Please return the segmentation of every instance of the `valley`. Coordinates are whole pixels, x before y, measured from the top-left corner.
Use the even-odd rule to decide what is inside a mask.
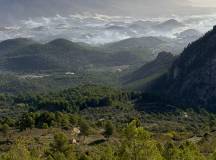
[[[138,0],[132,3],[128,1],[104,1],[92,0],[88,1],[66,0],[61,1],[54,0],[51,5],[49,0],[43,1],[39,0],[34,2],[22,0],[18,2],[11,0],[11,5],[4,0],[0,2],[0,140],[0,160],[216,160],[216,32],[214,7],[205,8],[193,6],[193,1],[167,1],[162,3],[156,0],[142,2]],[[152,15],[163,12],[165,14],[156,17],[147,15],[147,11]],[[166,7],[166,11],[161,11],[161,6]],[[146,3],[142,7],[137,5]],[[208,14],[203,12],[208,10]]]

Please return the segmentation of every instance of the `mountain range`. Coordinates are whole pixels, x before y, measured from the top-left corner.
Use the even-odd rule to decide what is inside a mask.
[[[0,52],[1,56],[0,67],[1,71],[17,72],[22,73],[28,72],[29,73],[37,73],[41,72],[41,73],[53,71],[62,71],[66,72],[71,71],[75,71],[91,69],[99,67],[108,67],[138,65],[148,62],[154,59],[155,55],[154,48],[164,42],[156,38],[150,37],[146,38],[134,39],[130,39],[120,42],[109,44],[99,47],[92,47],[86,44],[82,43],[75,43],[65,39],[57,39],[50,42],[44,44],[34,41],[30,39],[22,38],[7,40],[0,43]],[[130,48],[126,47],[130,45]]]
[[[74,42],[78,42],[87,43],[91,45],[102,45],[119,41],[131,38],[150,37],[165,38],[171,41],[175,41],[170,47],[174,48],[174,44],[179,41],[184,44],[180,47],[183,48],[185,45],[185,43],[191,42],[197,39],[203,34],[210,29],[209,25],[212,25],[215,18],[213,16],[215,15],[208,15],[206,18],[204,14],[196,17],[187,16],[182,19],[180,17],[172,18],[162,18],[156,19],[152,18],[146,19],[129,17],[119,16],[110,16],[98,14],[74,14],[67,16],[58,15],[51,17],[41,17],[25,19],[16,23],[15,25],[4,25],[2,22],[0,25],[0,41],[22,37],[29,38],[45,43],[51,41],[55,39],[61,38],[70,40]]]
[[[83,72],[90,70],[97,72],[103,71],[105,74],[108,71],[120,76],[119,82],[126,88],[136,90],[141,90],[145,92],[156,92],[170,98],[172,103],[184,106],[194,106],[198,107],[205,106],[209,110],[215,110],[216,84],[216,64],[215,66],[216,59],[215,55],[216,45],[216,28],[215,28],[196,41],[189,44],[180,55],[176,56],[168,52],[162,52],[158,54],[155,50],[163,46],[167,43],[167,39],[152,37],[133,38],[107,44],[97,47],[93,47],[87,44],[81,43],[77,43],[64,39],[58,39],[45,43],[40,43],[30,39],[22,38],[7,40],[0,43],[0,53],[1,57],[0,64],[0,68],[1,72],[21,74],[48,74],[58,72],[66,73]],[[198,33],[194,30],[189,30],[179,35],[182,38],[189,35],[193,37]]]

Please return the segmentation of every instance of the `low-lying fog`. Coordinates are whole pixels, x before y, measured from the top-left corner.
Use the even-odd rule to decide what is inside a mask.
[[[75,42],[82,42],[95,45],[113,42],[129,38],[135,37],[154,36],[159,37],[174,38],[178,38],[180,39],[185,38],[189,40],[194,40],[193,37],[197,37],[201,35],[212,28],[216,21],[216,14],[187,16],[180,17],[176,16],[150,19],[141,19],[129,17],[113,16],[109,16],[97,14],[92,15],[82,14],[75,14],[65,17],[66,16],[57,15],[54,17],[45,17],[30,19],[19,21],[16,25],[10,26],[0,26],[0,41],[13,38],[22,37],[26,37],[31,38],[38,41],[46,42],[52,40],[56,38],[65,38]]]

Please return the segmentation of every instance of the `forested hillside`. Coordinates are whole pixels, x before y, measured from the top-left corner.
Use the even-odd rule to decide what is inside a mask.
[[[216,31],[214,26],[214,29],[210,31],[200,39],[188,45],[180,56],[177,58],[172,67],[167,75],[166,80],[159,83],[165,87],[164,91],[174,102],[179,104],[183,106],[192,106],[196,108],[203,107],[211,111],[215,111],[215,94],[216,96],[215,88],[216,84],[215,83],[215,75],[216,77],[215,68],[215,54],[216,46],[215,39]]]
[[[30,39],[26,39],[18,38],[4,41],[0,43],[0,53],[2,56],[0,63],[0,67],[1,71],[20,73],[41,73],[63,71],[61,72],[85,70],[93,68],[102,67],[109,67],[137,65],[150,61],[155,57],[152,50],[153,44],[150,45],[148,41],[144,41],[141,43],[147,46],[139,50],[136,48],[142,45],[138,43],[138,46],[132,46],[132,43],[136,43],[136,41],[131,39],[130,45],[130,49],[120,49],[116,49],[115,45],[114,46],[104,47],[93,47],[80,43],[74,43],[70,41],[63,39],[57,39],[45,44],[41,44]],[[124,46],[128,46],[126,41],[121,43]],[[156,43],[161,43],[159,39]]]
[[[211,160],[215,158],[216,136],[215,130],[216,120],[216,115],[202,110],[193,110],[191,109],[179,110],[177,106],[170,106],[157,96],[144,93],[131,92],[100,86],[82,86],[75,88],[69,89],[58,92],[53,92],[42,94],[23,94],[15,96],[4,94],[0,96],[1,107],[0,130],[0,157],[4,160],[19,160],[44,159],[53,160],[70,159],[74,160],[91,159],[106,160],[121,159],[132,160],[136,159],[141,160],[151,158],[157,160],[189,159],[187,160],[198,159],[203,160],[207,159]],[[162,109],[153,110],[158,107]]]
[[[172,53],[162,52],[160,52],[155,60],[152,61],[142,66],[136,70],[129,74],[127,74],[121,78],[125,87],[134,90],[146,90],[151,84],[153,82],[163,75],[167,73],[172,65],[176,58]]]

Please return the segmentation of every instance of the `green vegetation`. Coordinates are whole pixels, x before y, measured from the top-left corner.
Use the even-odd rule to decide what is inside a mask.
[[[111,121],[107,121],[109,122],[106,122],[105,126],[105,130],[104,135],[106,138],[109,138],[113,135],[114,131],[114,127]]]
[[[150,67],[146,66],[143,72],[139,75],[143,75],[143,77],[137,77],[136,73],[144,68],[137,69],[144,64],[155,58],[152,54],[153,50],[157,46],[165,42],[155,37],[148,37],[146,38],[139,38],[131,39],[99,47],[93,47],[79,43],[74,43],[64,39],[57,39],[45,44],[41,44],[30,39],[21,38],[4,41],[0,43],[0,53],[2,56],[0,63],[1,78],[0,85],[0,92],[16,94],[26,92],[30,93],[33,92],[43,92],[56,91],[73,87],[90,84],[105,85],[119,87],[127,87],[131,89],[138,89],[141,85],[140,89],[150,81],[153,80],[163,73],[169,68],[167,66],[170,62],[170,60],[165,60],[155,65],[155,69],[146,75],[146,71]],[[135,78],[128,82],[128,77],[132,77],[131,76]],[[138,71],[132,75],[131,72],[138,69]]]
[[[215,28],[199,40],[188,46],[180,57],[174,57],[169,53],[163,52],[153,61],[136,70],[137,66],[151,58],[147,49],[154,44],[159,46],[163,41],[151,37],[147,39],[143,48],[139,48],[141,42],[140,39],[130,39],[96,48],[60,39],[44,44],[40,44],[27,39],[20,39],[10,40],[0,43],[0,52],[2,56],[0,63],[0,69],[3,73],[0,78],[0,160],[216,160],[216,124],[215,101],[216,94],[215,83],[215,48],[214,41],[216,32]],[[131,91],[116,88],[122,85],[133,90]],[[130,74],[132,65],[136,71]],[[143,49],[147,55],[142,55]],[[127,47],[133,44],[132,48]]]
[[[176,58],[176,57],[171,54],[171,53],[166,52],[162,52],[160,53],[159,53],[156,59],[142,66],[138,69],[131,73],[127,74],[122,77],[121,76],[121,81],[123,81],[123,86],[132,90],[144,90],[150,86],[152,82],[168,72],[172,64]]]
[[[47,131],[40,131],[47,135],[45,135],[36,137],[29,141],[27,137],[20,138],[15,141],[11,146],[9,150],[1,154],[1,160],[17,160],[21,159],[28,160],[36,159],[38,160],[42,159],[55,160],[79,160],[83,159],[108,160],[116,160],[120,159],[129,160],[145,160],[149,159],[158,160],[171,160],[175,159],[184,160],[208,160],[214,159],[215,154],[214,153],[206,155],[201,152],[199,145],[194,143],[190,141],[180,142],[177,143],[172,141],[169,141],[165,143],[161,143],[155,140],[154,136],[143,127],[138,125],[137,121],[135,119],[124,127],[121,127],[112,138],[106,141],[90,139],[90,135],[90,133],[86,134],[88,142],[86,143],[81,143],[78,141],[75,143],[73,135],[69,135],[69,131],[63,130],[57,132],[53,130]],[[95,131],[91,133],[91,135],[96,133],[101,129],[96,127],[90,128]],[[48,139],[43,138],[48,137],[52,135],[51,141],[47,144]],[[36,145],[43,145],[39,147]],[[80,135],[82,137],[82,131]],[[78,135],[77,139],[80,139]],[[29,135],[33,136],[34,134]]]
[[[93,107],[91,108],[110,106],[114,105],[117,103],[126,102],[128,98],[128,96],[126,92],[124,92],[114,89],[108,87],[90,86],[85,85],[85,86],[78,87],[73,89],[68,89],[60,92],[54,93],[42,94],[30,95],[32,94],[23,95],[19,95],[14,98],[14,103],[19,104],[24,104],[29,106],[34,110],[38,110],[59,111],[73,112],[78,111],[86,108]]]
[[[88,85],[90,84],[95,85],[93,84],[101,85],[114,86],[118,87],[120,84],[118,80],[120,76],[116,74],[109,71],[105,72],[89,71],[85,71],[87,72],[77,72],[69,74],[65,73],[58,72],[58,73],[36,74],[4,74],[0,75],[1,80],[0,83],[0,91],[3,93],[17,94],[30,93],[41,93],[53,91],[58,91],[64,89],[75,87],[82,85]]]
[[[109,46],[108,50],[106,46],[99,48],[101,47],[92,47],[88,45],[84,45],[80,43],[74,43],[68,40],[64,39],[57,39],[45,44],[41,44],[28,39],[15,39],[4,41],[0,43],[0,52],[2,56],[0,63],[0,70],[2,71],[18,73],[42,73],[53,72],[84,71],[88,69],[96,69],[99,67],[112,67],[128,65],[139,65],[153,59],[152,53],[152,49],[150,50],[154,44],[159,45],[164,42],[156,38],[151,37],[144,41],[145,46],[141,49],[138,47],[143,45],[142,40],[137,39],[132,39],[127,42],[122,42],[123,48],[128,47],[128,43],[135,45],[134,47],[130,47],[131,49],[126,51],[125,49],[116,49],[115,45]],[[147,40],[150,40],[154,43],[152,44]],[[141,43],[137,46],[137,41]]]
[[[211,160],[215,158],[216,142],[216,114],[207,112],[206,110],[179,109],[179,107],[169,106],[169,101],[159,95],[135,92],[128,92],[107,87],[91,85],[86,85],[57,92],[53,92],[41,94],[26,94],[14,95],[2,94],[0,100],[2,106],[2,110],[6,113],[0,119],[0,159],[5,160],[70,160],[80,160],[84,159],[91,160],[156,160]],[[10,113],[14,110],[14,106],[18,112],[15,116]]]

